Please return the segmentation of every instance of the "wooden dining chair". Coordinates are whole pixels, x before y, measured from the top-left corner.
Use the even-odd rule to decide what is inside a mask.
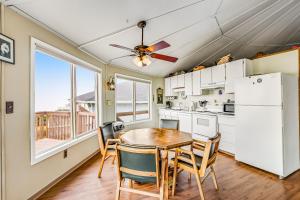
[[[191,151],[177,148],[175,152],[175,156],[171,162],[174,166],[172,193],[173,197],[175,195],[175,191],[177,175],[178,170],[188,171],[190,173],[195,175],[200,194],[201,199],[204,200],[204,194],[201,185],[208,175],[212,175],[213,180],[216,190],[218,190],[218,186],[214,167],[218,152],[219,144],[221,136],[219,132],[215,138],[209,139],[205,143],[197,141],[193,142]],[[204,155],[200,156],[194,153],[194,149],[200,150]],[[209,173],[205,172],[210,169]]]
[[[111,122],[107,123],[105,125],[98,128],[98,138],[100,147],[100,151],[102,156],[100,163],[100,168],[98,174],[98,176],[100,179],[103,168],[104,163],[106,159],[112,156],[113,158],[113,165],[114,163],[114,162],[116,154],[116,150],[115,148],[116,144],[121,142],[120,139],[115,139],[114,136],[113,123]]]
[[[128,179],[131,181],[135,181],[141,183],[154,183],[159,189],[160,185],[160,163],[159,165],[160,156],[158,148],[150,146],[145,146],[122,144],[118,144],[116,148],[117,150],[117,165],[118,179],[116,195],[116,200],[120,200],[120,192],[123,191],[154,197],[162,199],[163,197],[163,190],[160,189],[160,193],[149,192],[128,187],[122,186],[122,182],[124,179]]]
[[[161,119],[160,122],[160,128],[173,129],[174,129],[178,130],[179,126],[179,120],[167,119]]]

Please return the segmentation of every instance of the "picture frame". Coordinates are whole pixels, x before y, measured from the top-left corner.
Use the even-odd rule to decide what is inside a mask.
[[[157,104],[163,104],[163,89],[159,87],[158,89],[157,87]]]
[[[11,38],[7,36],[0,33],[0,60],[7,63],[14,64],[15,64],[15,41]]]

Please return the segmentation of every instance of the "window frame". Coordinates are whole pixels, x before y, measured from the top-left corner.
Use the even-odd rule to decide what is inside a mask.
[[[78,136],[76,134],[76,82],[76,76],[75,72],[76,70],[76,66],[80,66],[95,72],[96,92],[95,96],[96,106],[96,127],[103,123],[102,122],[102,70],[99,68],[72,55],[61,50],[53,46],[39,40],[31,36],[31,53],[30,76],[30,141],[31,161],[31,165],[36,164],[71,147],[96,135],[97,135],[97,129],[83,134]],[[70,141],[66,141],[60,145],[53,147],[46,151],[38,155],[35,154],[35,88],[35,55],[36,51],[39,51],[50,56],[70,63],[70,67],[71,95],[70,102],[71,100],[71,137]]]
[[[150,80],[139,78],[122,74],[115,73],[115,83],[117,83],[117,78],[126,79],[132,81],[133,81],[133,91],[132,96],[133,94],[133,101],[132,99],[133,105],[133,121],[129,122],[125,122],[125,125],[129,125],[142,123],[152,121],[152,101],[153,103],[152,94],[152,81]],[[136,82],[149,83],[149,117],[148,119],[136,120]],[[117,94],[116,96],[117,90],[117,85],[115,88],[115,109],[115,120],[117,120]]]
[[[80,134],[77,133],[77,124],[76,111],[77,113],[76,107],[78,102],[81,102],[76,99],[77,95],[77,86],[78,82],[77,79],[77,75],[76,71],[77,67],[79,67],[87,69],[86,67],[79,65],[74,64],[72,68],[74,70],[72,80],[74,81],[73,86],[72,88],[74,89],[73,92],[73,96],[72,107],[74,111],[74,112],[71,113],[75,115],[73,116],[74,120],[74,136],[72,131],[72,134],[75,139],[78,138],[82,137],[85,135],[89,134],[89,133],[97,131],[97,127],[99,127],[100,123],[98,120],[99,118],[99,100],[98,96],[99,92],[99,81],[102,81],[98,79],[100,75],[101,77],[101,73],[97,72],[98,71],[90,70],[93,71],[96,73],[94,82],[95,84],[95,102],[94,102],[97,108],[95,109],[96,115],[96,130],[87,131]]]

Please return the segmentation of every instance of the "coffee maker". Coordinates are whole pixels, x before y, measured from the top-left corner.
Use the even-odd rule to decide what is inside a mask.
[[[167,108],[171,109],[173,104],[171,101],[166,101],[166,108]]]

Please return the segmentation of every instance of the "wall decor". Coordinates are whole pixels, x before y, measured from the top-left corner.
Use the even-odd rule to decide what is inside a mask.
[[[9,63],[14,64],[15,62],[15,47],[14,40],[2,34],[0,34],[0,60]]]
[[[108,90],[113,91],[115,90],[115,82],[114,77],[111,76],[106,83],[107,87]]]
[[[157,104],[163,104],[163,89],[161,88],[157,88]]]

